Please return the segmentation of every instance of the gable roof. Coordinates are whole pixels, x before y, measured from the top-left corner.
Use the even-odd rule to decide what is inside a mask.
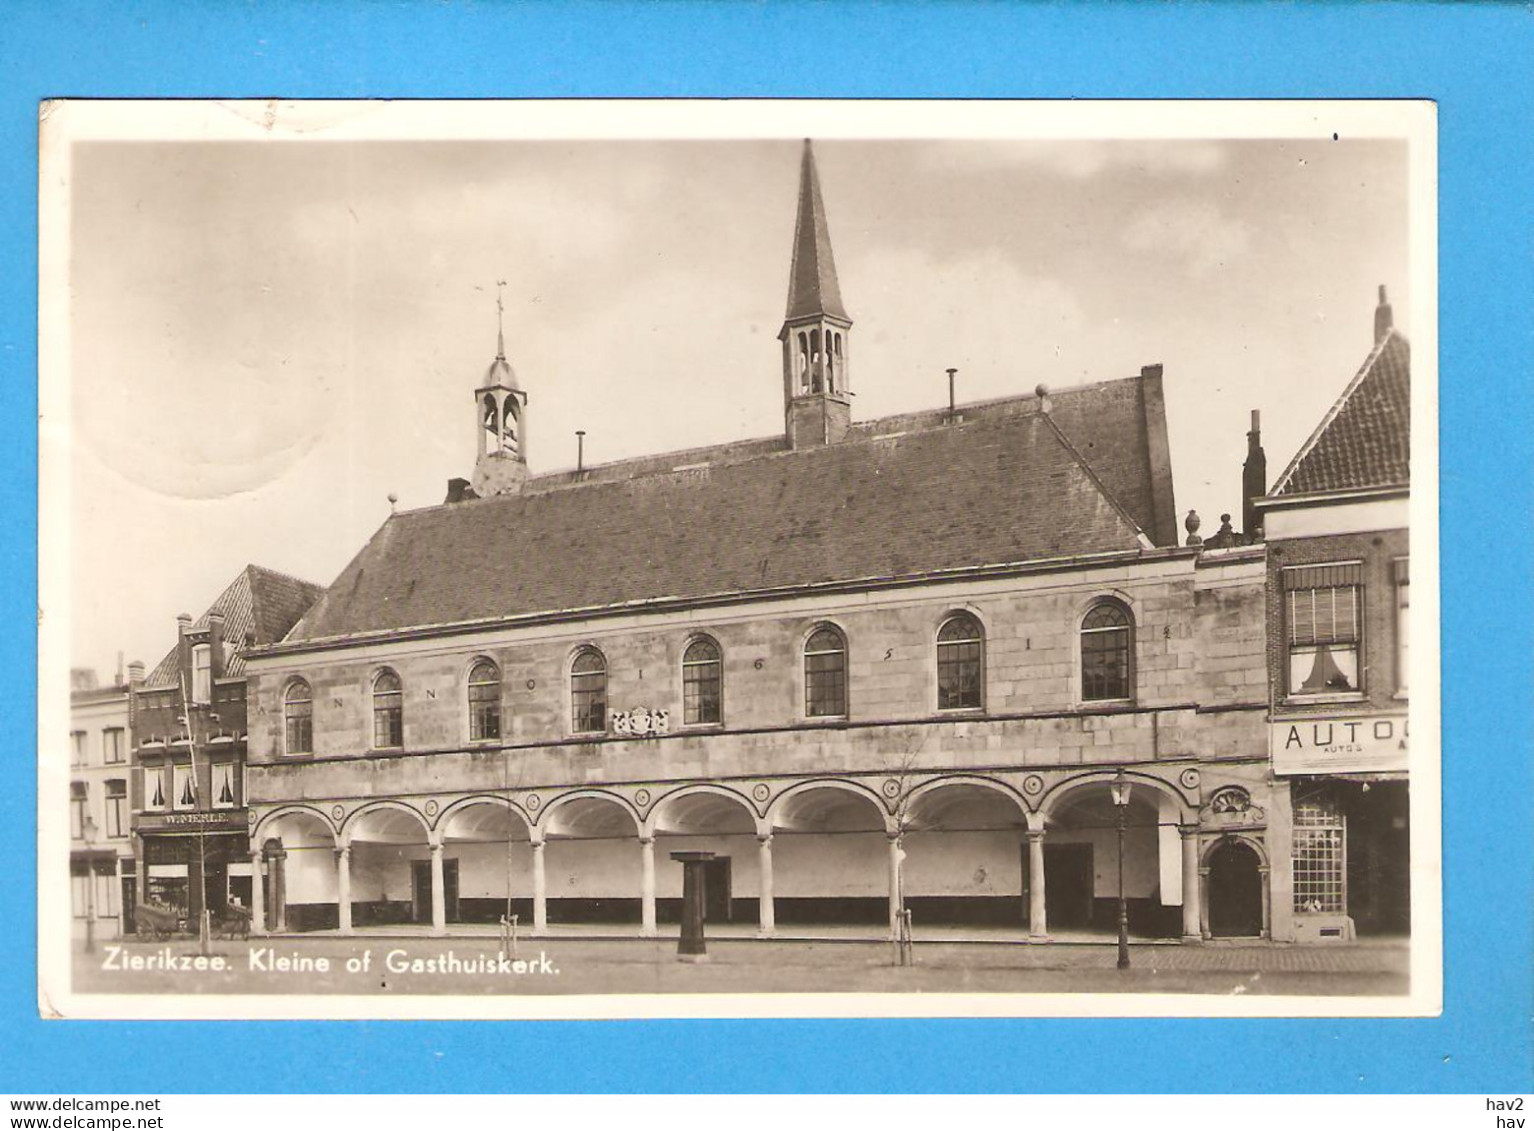
[[[518,493],[393,514],[286,638],[291,643],[410,628],[469,624],[526,615],[606,608],[662,599],[701,599],[838,582],[913,577],[953,569],[1142,550],[1150,545],[1139,519],[1116,495],[1111,480],[1128,481],[1127,462],[1106,475],[1091,453],[1112,454],[1119,439],[1131,448],[1142,433],[1136,398],[1121,395],[1134,379],[1055,394],[1048,415],[1032,397],[962,407],[958,423],[945,424],[946,412],[909,414],[855,426],[841,443],[791,451],[780,437],[535,477]],[[1071,434],[1072,416],[1090,425]]]
[[[247,565],[193,625],[193,631],[206,629],[210,613],[218,612],[224,615],[225,677],[237,677],[243,674],[245,665],[244,654],[249,644],[270,644],[282,639],[309,606],[324,593],[324,587],[255,565]],[[173,647],[146,678],[144,687],[152,689],[176,686],[179,678],[178,647]]]
[[[1277,481],[1270,496],[1287,496],[1409,484],[1410,444],[1410,347],[1406,339],[1392,327],[1385,332],[1352,380]]]

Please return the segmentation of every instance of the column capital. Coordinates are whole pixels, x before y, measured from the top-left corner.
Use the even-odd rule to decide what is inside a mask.
[[[1046,830],[1042,828],[1029,828],[1025,830],[1026,837],[1030,841],[1041,841],[1044,839]]]
[[[1200,833],[1200,826],[1195,823],[1193,824],[1180,824],[1177,826],[1180,834],[1184,839],[1195,837]]]
[[[333,848],[333,852],[338,860],[348,860],[351,849],[350,843],[337,845]]]
[[[432,842],[429,845],[433,857],[440,857],[444,850],[444,845],[439,842]]]
[[[759,845],[770,845],[774,838],[774,833],[770,831],[766,832],[759,832],[754,835]]]
[[[638,840],[639,844],[644,847],[652,847],[655,841],[655,835],[639,835]]]

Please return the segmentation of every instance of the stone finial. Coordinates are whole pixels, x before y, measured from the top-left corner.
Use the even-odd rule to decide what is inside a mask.
[[[1203,545],[1203,539],[1199,536],[1198,531],[1201,525],[1201,520],[1196,511],[1190,509],[1185,519],[1184,524],[1187,533],[1186,546],[1199,546]]]
[[[1047,414],[1051,411],[1052,406],[1049,396],[1049,389],[1047,385],[1043,383],[1038,383],[1035,388],[1035,394],[1039,401],[1039,408],[1042,413]]]

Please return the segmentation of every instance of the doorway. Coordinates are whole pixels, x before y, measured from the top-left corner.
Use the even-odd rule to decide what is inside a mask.
[[[704,889],[703,893],[705,922],[720,923],[732,923],[732,892],[731,857],[723,856],[704,862],[703,867]]]
[[[1262,888],[1257,855],[1249,846],[1238,841],[1226,840],[1211,853],[1209,864],[1209,928],[1212,936],[1229,938],[1260,937],[1262,930]]]
[[[1062,928],[1088,928],[1092,925],[1095,888],[1093,846],[1089,843],[1051,844],[1047,842],[1044,847],[1045,897],[1046,920],[1051,930]]]
[[[433,921],[432,880],[432,866],[430,860],[416,860],[411,862],[412,876],[412,908],[411,923],[430,925]],[[445,915],[444,920],[449,922],[458,920],[459,862],[456,858],[445,858],[442,862]]]

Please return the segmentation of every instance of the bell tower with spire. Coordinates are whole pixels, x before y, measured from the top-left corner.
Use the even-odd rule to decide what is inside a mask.
[[[497,281],[498,338],[496,355],[475,395],[476,461],[471,484],[476,496],[485,497],[519,492],[528,477],[526,458],[526,408],[528,399],[505,355],[503,281]]]
[[[841,298],[812,145],[809,139],[804,140],[786,318],[779,335],[782,345],[786,435],[793,449],[839,442],[850,427],[850,386],[848,376],[848,336],[852,324]]]

